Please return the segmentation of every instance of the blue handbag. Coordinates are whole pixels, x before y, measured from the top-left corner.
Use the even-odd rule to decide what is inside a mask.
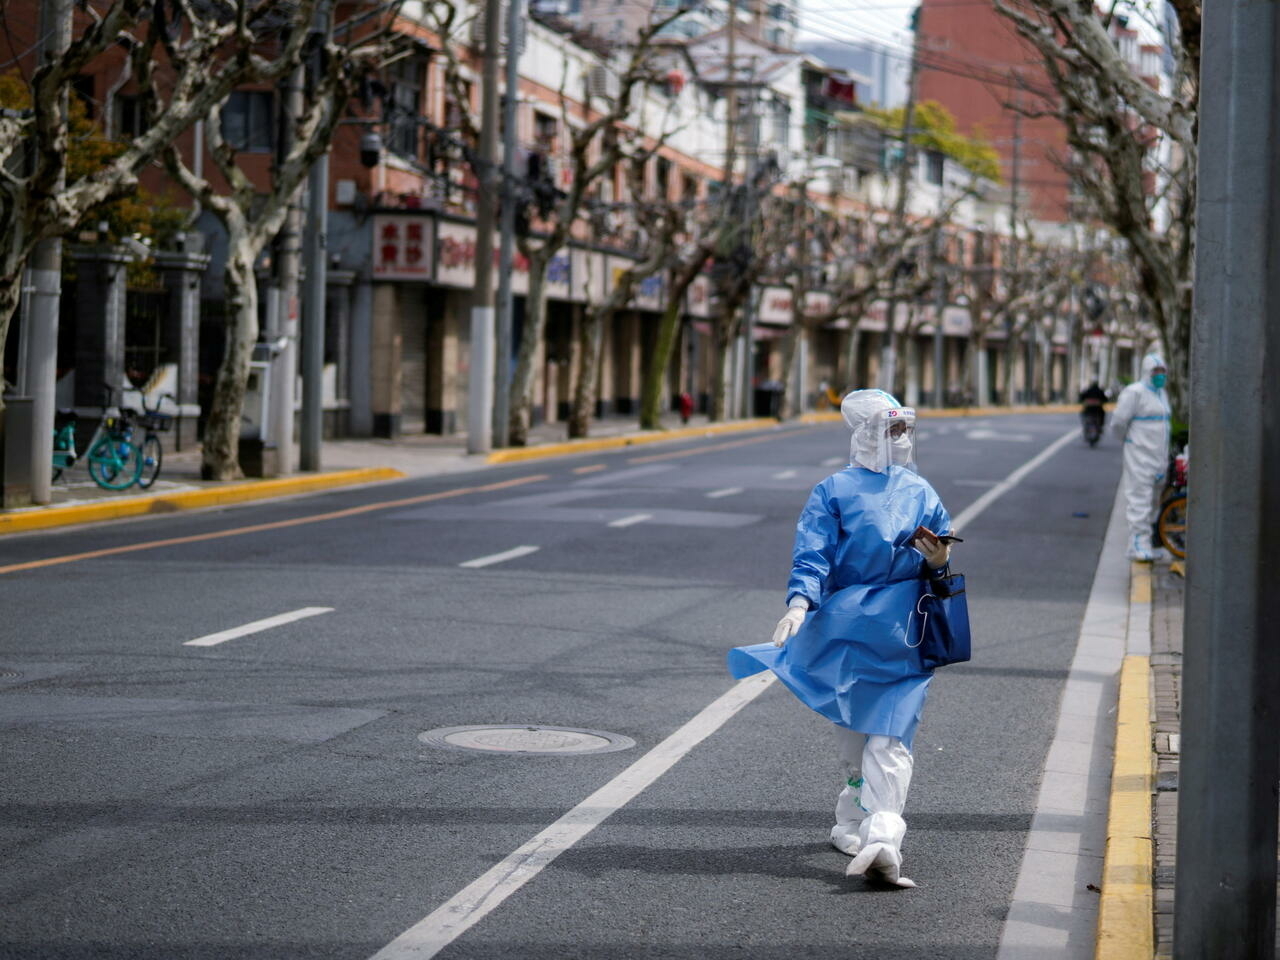
[[[921,594],[916,604],[915,615],[909,624],[907,646],[918,648],[923,669],[929,670],[950,664],[968,661],[971,656],[971,638],[964,575],[949,573],[941,576],[923,579]],[[918,638],[914,644],[910,639],[917,628]]]

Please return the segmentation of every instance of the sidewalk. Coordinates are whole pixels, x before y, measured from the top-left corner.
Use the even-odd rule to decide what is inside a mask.
[[[1172,939],[1177,800],[1180,740],[1181,672],[1183,633],[1183,579],[1161,565],[1153,574],[1151,670],[1153,695],[1153,747],[1156,771],[1153,817],[1154,865],[1155,955],[1158,960],[1169,960],[1172,955]]]

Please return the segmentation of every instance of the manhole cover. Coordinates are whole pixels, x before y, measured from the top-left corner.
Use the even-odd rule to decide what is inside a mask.
[[[634,747],[635,742],[628,737],[606,732],[553,726],[504,724],[500,725],[475,725],[434,729],[420,734],[418,739],[429,745],[442,748],[497,753],[536,754],[587,754],[619,751]]]

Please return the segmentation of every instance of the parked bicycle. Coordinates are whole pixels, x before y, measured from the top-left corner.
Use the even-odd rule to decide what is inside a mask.
[[[89,475],[100,488],[122,491],[135,484],[144,489],[150,488],[159,476],[162,464],[162,447],[158,434],[172,428],[173,417],[158,410],[163,399],[174,399],[170,394],[163,394],[155,407],[148,407],[144,395],[141,400],[142,414],[130,408],[117,408],[112,401],[116,390],[108,386],[105,390],[105,407],[103,416],[85,450]],[[53,461],[55,480],[81,458],[75,448],[76,423],[73,412],[63,411],[70,418],[55,431]],[[140,426],[145,432],[141,443],[134,442],[135,431]]]

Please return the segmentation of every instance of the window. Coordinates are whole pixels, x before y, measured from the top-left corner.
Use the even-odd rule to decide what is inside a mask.
[[[926,155],[926,171],[925,171],[927,182],[936,185],[941,185],[943,181],[945,158],[941,152],[933,151],[928,151]]]
[[[666,201],[670,195],[670,184],[672,165],[669,160],[660,157],[656,159],[655,174],[656,197],[660,200]]]
[[[425,73],[425,60],[415,57],[408,57],[393,64],[389,70],[390,92],[390,127],[388,148],[393,152],[403,157],[415,160],[419,159],[419,123],[423,98],[423,80]]]
[[[72,91],[84,106],[87,118],[92,120],[96,118],[95,80],[94,76],[86,74],[80,74],[72,79]]]
[[[553,151],[557,145],[558,125],[557,119],[553,116],[535,110],[534,117],[534,139],[538,146],[545,151]]]
[[[140,96],[117,94],[114,98],[113,104],[114,118],[114,134],[116,138],[131,138],[139,136],[143,131],[144,123],[143,110]]]
[[[222,108],[222,136],[233,149],[246,152],[269,153],[273,146],[273,95],[271,91],[233,91]]]

